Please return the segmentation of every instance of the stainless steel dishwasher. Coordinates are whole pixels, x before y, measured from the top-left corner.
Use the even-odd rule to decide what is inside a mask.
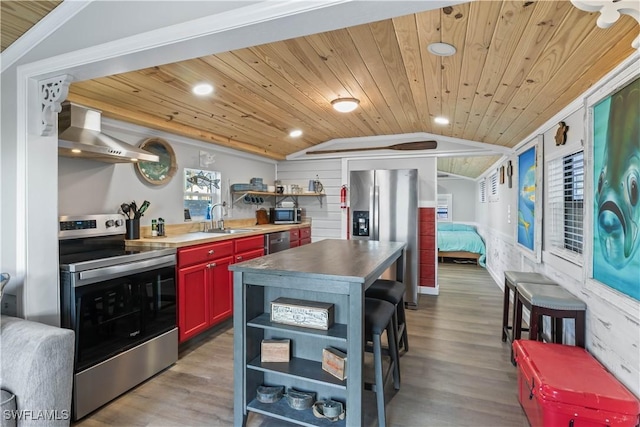
[[[265,254],[269,254],[279,252],[290,248],[290,235],[289,231],[282,231],[284,232],[270,233],[265,235]]]

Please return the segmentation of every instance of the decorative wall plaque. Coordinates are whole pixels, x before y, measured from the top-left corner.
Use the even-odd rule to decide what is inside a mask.
[[[168,142],[161,138],[149,138],[142,143],[140,148],[150,152],[159,156],[159,162],[150,162],[140,161],[135,164],[136,170],[143,179],[151,184],[160,185],[168,183],[175,173],[177,169],[177,165],[174,151]]]

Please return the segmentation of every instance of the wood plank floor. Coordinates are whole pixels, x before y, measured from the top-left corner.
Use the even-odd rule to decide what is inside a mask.
[[[418,310],[407,310],[410,350],[401,357],[402,387],[397,393],[389,383],[386,391],[388,426],[457,426],[494,427],[529,426],[517,399],[516,390],[516,369],[509,361],[509,346],[500,340],[502,293],[485,269],[471,265],[439,264],[440,296],[421,295]],[[231,426],[233,422],[233,361],[233,332],[230,322],[191,341],[180,348],[180,359],[176,364],[75,424],[82,427],[105,426]],[[366,426],[377,426],[374,393],[365,392]],[[266,427],[291,425],[251,413],[247,425],[251,427]]]

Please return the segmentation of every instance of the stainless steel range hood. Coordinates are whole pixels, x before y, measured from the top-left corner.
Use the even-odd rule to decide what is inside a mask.
[[[101,112],[68,102],[64,102],[62,106],[62,110],[58,116],[58,135],[59,155],[77,158],[85,158],[112,163],[133,162],[137,161],[158,162],[159,156],[131,145],[107,135],[101,132]]]

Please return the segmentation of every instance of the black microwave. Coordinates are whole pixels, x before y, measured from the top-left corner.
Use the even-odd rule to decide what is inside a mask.
[[[288,208],[279,207],[275,208],[270,208],[270,222],[274,224],[296,224],[302,222],[302,208]]]

